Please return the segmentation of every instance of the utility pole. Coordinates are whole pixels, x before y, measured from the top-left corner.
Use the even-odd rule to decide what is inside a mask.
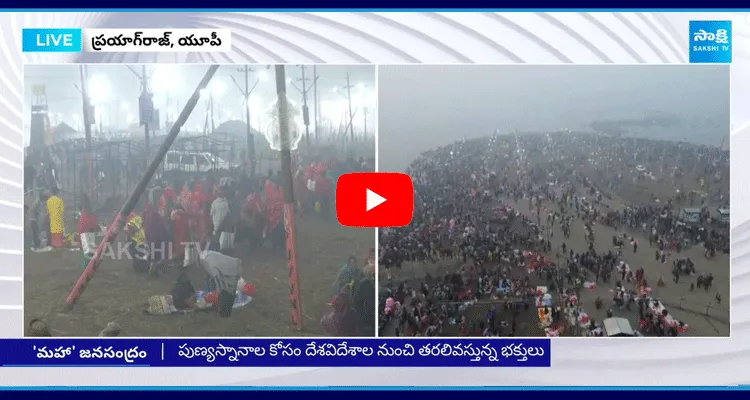
[[[254,168],[253,164],[254,156],[254,138],[251,131],[250,113],[249,108],[250,108],[249,99],[250,94],[249,83],[249,68],[246,64],[244,70],[245,89],[243,94],[245,101],[246,136],[246,150],[251,177],[254,173]],[[255,85],[253,87],[254,90]]]
[[[367,124],[368,110],[365,106],[363,109],[364,117],[363,136],[363,140],[366,141],[367,137]]]
[[[255,170],[254,165],[255,154],[254,147],[254,137],[251,131],[250,110],[249,98],[251,91],[249,88],[249,68],[246,64],[244,70],[245,89],[243,94],[245,101],[246,137],[247,145],[246,149],[250,170],[250,176],[253,175]],[[253,86],[253,90],[259,81],[257,79]]]
[[[346,77],[346,87],[347,94],[346,94],[348,105],[348,109],[349,119],[348,126],[350,133],[350,140],[354,143],[354,137],[353,122],[354,114],[352,108],[351,94],[351,90],[350,77],[349,72],[347,72]]]
[[[141,75],[142,73],[142,93],[141,95],[144,99],[144,109],[149,109],[152,111],[149,113],[143,112],[143,114],[149,114],[148,116],[150,117],[153,112],[153,102],[149,92],[148,91],[148,77],[145,64],[143,65]],[[147,118],[143,118],[145,144],[146,158],[147,162],[150,158],[150,140],[149,123],[152,118]],[[150,107],[147,105],[150,104]]]
[[[300,66],[301,72],[302,91],[303,103],[303,122],[305,126],[305,130],[306,144],[308,148],[308,151],[311,151],[310,147],[311,147],[309,127],[309,110],[307,102],[307,94],[308,90],[305,75],[305,65]]]
[[[319,100],[317,88],[317,82],[318,78],[317,71],[317,67],[315,64],[313,67],[313,75],[315,78],[313,81],[313,96],[315,128],[315,139],[316,147],[319,143],[319,131],[320,127]]]
[[[292,86],[299,91],[302,97],[303,107],[302,106],[303,116],[303,122],[305,126],[305,134],[306,144],[309,150],[311,145],[311,142],[309,128],[310,123],[308,101],[308,94],[311,89],[315,87],[318,77],[315,73],[313,73],[314,77],[312,79],[313,83],[313,87],[308,87],[307,83],[310,79],[306,77],[306,65],[300,65],[301,73],[301,77],[297,80],[301,81],[302,87],[301,89],[292,83]]]
[[[166,107],[165,130],[169,130],[171,126],[171,118],[170,99],[170,95],[168,89],[165,94]]]
[[[205,111],[205,114],[203,128],[203,134],[205,137],[208,133],[209,115],[208,108],[208,104],[207,107]]]
[[[141,81],[141,94],[139,97],[139,117],[140,123],[144,128],[144,139],[146,163],[150,160],[150,136],[149,127],[154,118],[153,94],[149,92],[148,82],[149,78],[145,65],[143,65],[140,74],[130,66],[127,66],[131,71]]]
[[[261,79],[257,77],[251,88],[249,84],[249,73],[255,71],[245,64],[244,68],[237,70],[240,72],[244,72],[244,89],[240,86],[233,76],[230,76],[233,82],[243,96],[245,108],[246,132],[246,149],[248,165],[251,177],[255,173],[256,163],[255,148],[254,137],[251,126],[250,106],[249,102],[250,96],[255,89],[260,80]]]
[[[209,105],[210,123],[211,129],[210,133],[213,134],[215,130],[215,118],[214,109],[215,111],[214,104],[214,97],[212,92],[209,88]]]
[[[88,156],[89,188],[89,200],[93,202],[94,188],[93,157],[91,124],[90,105],[88,94],[88,79],[86,66],[81,64],[80,69],[81,88],[83,111],[82,115],[84,122],[84,129],[86,141],[86,145]]]

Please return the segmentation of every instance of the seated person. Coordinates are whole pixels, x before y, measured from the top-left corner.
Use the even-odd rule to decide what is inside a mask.
[[[172,289],[172,293],[171,294],[175,308],[179,310],[190,310],[196,308],[196,299],[195,295],[196,291],[185,271],[179,275]]]
[[[170,295],[156,295],[149,298],[147,309],[144,310],[144,314],[153,315],[167,315],[175,313],[182,313],[191,311],[197,308],[195,290],[187,275],[183,272],[178,278],[173,287]]]

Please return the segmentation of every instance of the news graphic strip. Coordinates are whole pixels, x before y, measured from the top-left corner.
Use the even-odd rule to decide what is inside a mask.
[[[398,340],[388,339],[228,339],[224,340],[202,339],[168,339],[164,340],[144,339],[55,339],[35,340],[13,339],[0,341],[0,366],[150,366],[173,367],[233,366],[244,367],[445,367],[449,366],[482,367],[550,367],[551,339],[492,339],[472,340],[458,339],[436,340],[426,339]]]
[[[22,40],[22,52],[154,52],[231,52],[231,30],[227,29],[63,29],[34,28],[23,29]]]

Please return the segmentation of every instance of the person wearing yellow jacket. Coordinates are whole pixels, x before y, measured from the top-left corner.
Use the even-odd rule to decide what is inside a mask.
[[[63,219],[64,211],[64,201],[58,196],[59,192],[59,188],[53,187],[50,191],[50,195],[46,202],[46,207],[49,218],[50,244],[53,247],[59,248],[63,247],[65,243]]]
[[[133,212],[131,212],[127,219],[126,227],[125,229],[129,240],[129,244],[130,255],[133,261],[133,267],[136,273],[142,274],[149,272],[149,250],[145,242],[145,232],[143,226],[143,221],[141,216]]]

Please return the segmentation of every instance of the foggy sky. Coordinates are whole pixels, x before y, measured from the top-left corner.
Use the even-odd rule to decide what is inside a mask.
[[[32,102],[32,89],[34,85],[41,85],[45,87],[52,126],[63,122],[78,130],[83,130],[80,125],[82,109],[82,98],[79,90],[81,78],[79,65],[27,65],[24,71],[24,132],[26,145],[29,139],[28,127]],[[141,88],[139,79],[127,65],[94,64],[87,66],[89,79],[104,78],[109,86],[108,95],[95,106],[101,112],[104,131],[127,129],[130,124],[128,120],[137,115],[137,101]],[[348,72],[354,101],[362,97],[357,91],[365,91],[369,95],[362,99],[363,106],[375,110],[375,67],[371,65],[320,65],[315,69],[318,76],[318,95],[321,107],[321,118],[331,118],[334,125],[338,125],[342,116],[334,111],[326,114],[326,104],[331,103],[337,106],[346,102],[344,92],[335,92],[331,89],[345,87]],[[161,122],[166,123],[167,106],[174,121],[209,66],[193,64],[159,64],[147,66],[148,75],[152,76],[151,89],[155,92],[154,99],[155,107],[161,111]],[[210,85],[221,83],[225,90],[221,97],[214,98],[216,124],[229,120],[245,120],[244,100],[240,90],[232,82],[233,77],[244,90],[244,65],[223,65],[218,69]],[[251,123],[255,129],[264,130],[265,124],[257,122],[260,112],[264,115],[276,99],[276,91],[273,70],[263,65],[253,65],[248,80],[251,87],[265,70],[265,80],[259,81],[252,94],[259,104],[258,110],[251,108]],[[287,92],[290,100],[301,104],[301,67],[288,65],[285,72],[288,79]],[[184,126],[187,131],[201,131],[205,120],[206,104],[201,101]],[[163,66],[166,74],[172,74],[176,85],[168,90],[160,90],[159,71]],[[362,123],[362,111],[354,117],[353,123],[356,131]],[[306,68],[307,85],[311,84],[314,67],[310,66]],[[308,85],[308,99],[312,103],[313,93]],[[131,65],[136,72],[141,73],[141,65]],[[368,123],[373,130],[376,124],[372,117]],[[311,113],[315,106],[310,105]]]
[[[379,99],[379,170],[384,171],[402,171],[422,151],[441,146],[463,137],[479,137],[489,135],[498,129],[503,133],[517,131],[555,131],[563,128],[590,130],[589,125],[594,120],[644,117],[656,113],[674,116],[685,122],[678,128],[664,129],[633,134],[668,140],[686,140],[719,146],[729,135],[729,68],[725,66],[380,66],[378,74]]]

